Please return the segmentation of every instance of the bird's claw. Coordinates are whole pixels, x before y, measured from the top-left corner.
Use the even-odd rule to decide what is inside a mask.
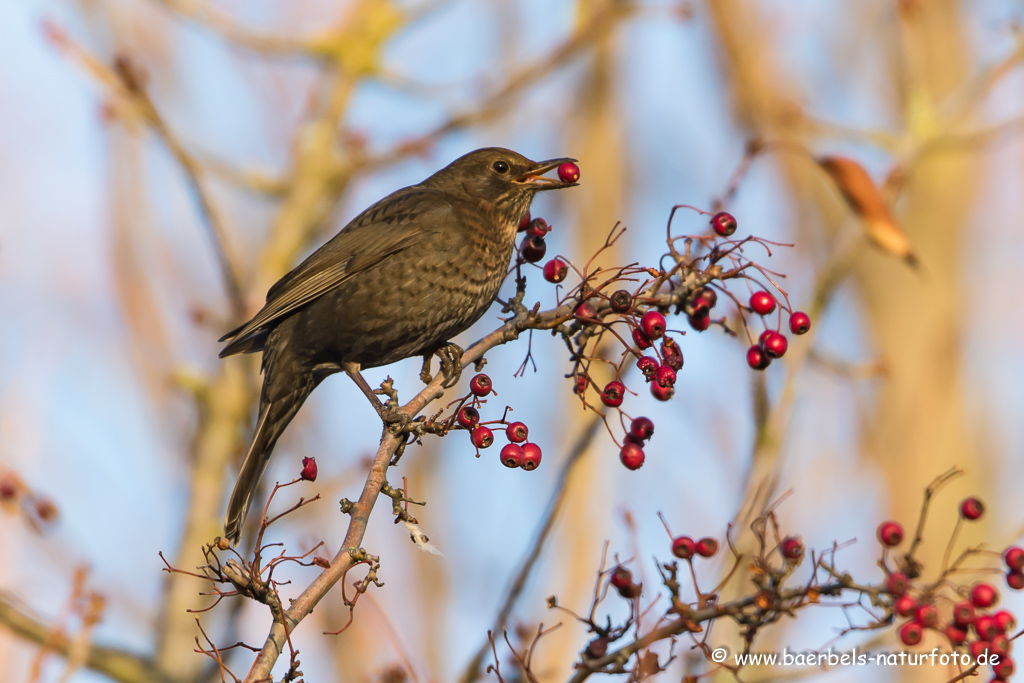
[[[462,358],[464,350],[456,344],[449,342],[439,349],[436,353],[439,357],[441,361],[441,367],[444,380],[442,384],[442,388],[450,388],[458,382],[461,376],[462,370]]]

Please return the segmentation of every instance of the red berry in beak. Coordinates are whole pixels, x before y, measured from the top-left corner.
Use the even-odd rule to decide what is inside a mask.
[[[310,457],[306,457],[302,459],[302,469],[300,474],[300,478],[307,481],[315,481],[317,477],[318,471],[317,465],[314,458]]]
[[[570,162],[566,162],[558,166],[557,175],[561,181],[567,183],[574,183],[578,181],[580,177],[580,168],[574,163]]]

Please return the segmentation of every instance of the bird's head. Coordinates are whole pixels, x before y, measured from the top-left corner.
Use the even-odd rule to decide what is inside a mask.
[[[488,203],[516,222],[528,209],[535,194],[540,191],[573,187],[579,183],[544,176],[565,163],[575,163],[575,158],[558,158],[539,162],[533,161],[511,150],[496,147],[479,149],[462,156],[426,180],[423,184],[457,193],[472,201]]]

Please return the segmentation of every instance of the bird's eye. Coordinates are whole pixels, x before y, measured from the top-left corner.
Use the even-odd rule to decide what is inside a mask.
[[[500,174],[506,174],[509,170],[509,165],[504,161],[500,160],[493,163],[492,167],[496,172]]]

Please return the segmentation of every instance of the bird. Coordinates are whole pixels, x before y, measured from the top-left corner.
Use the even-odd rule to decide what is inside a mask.
[[[432,355],[441,355],[447,386],[450,370],[461,371],[460,349],[449,341],[479,320],[494,300],[507,273],[518,228],[537,192],[576,186],[577,175],[563,180],[545,177],[545,173],[576,160],[568,157],[536,162],[506,148],[489,147],[467,153],[419,183],[398,190],[370,206],[269,289],[264,306],[250,320],[222,337],[221,358],[243,353],[262,352],[263,379],[255,430],[230,496],[224,520],[225,537],[236,545],[241,537],[242,525],[277,441],[312,391],[328,376],[344,371],[354,380],[386,424],[399,417],[377,400],[359,370],[383,366],[411,357],[423,355],[426,377]]]

